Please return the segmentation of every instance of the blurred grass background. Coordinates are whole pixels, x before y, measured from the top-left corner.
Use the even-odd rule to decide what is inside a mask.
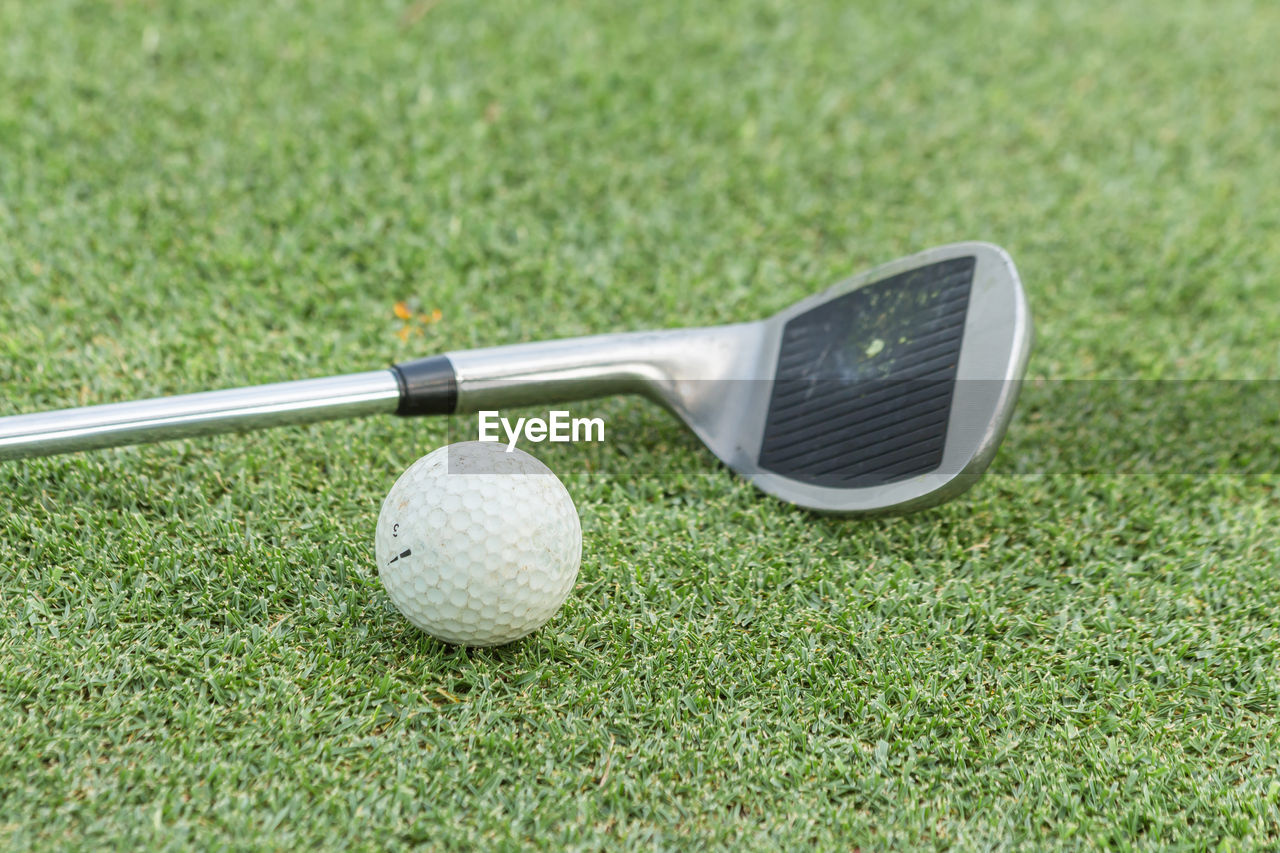
[[[663,846],[1275,848],[1280,842],[1280,658],[1275,416],[1265,390],[1241,406],[1212,382],[1202,405],[1127,406],[1124,392],[1078,401],[1060,380],[1247,380],[1266,390],[1280,374],[1279,7],[1251,2],[881,3],[463,2],[0,2],[0,414],[363,370],[434,351],[588,333],[754,319],[873,264],[954,239],[987,239],[1009,248],[1027,284],[1038,333],[1022,409],[987,480],[957,502],[910,517],[840,522],[785,508],[728,475],[679,425],[641,401],[590,404],[610,424],[607,444],[555,458],[584,518],[584,563],[578,591],[545,630],[506,650],[454,652],[419,634],[390,609],[372,563],[372,529],[381,498],[404,466],[449,438],[447,424],[373,419],[0,465],[0,839],[6,847]],[[1110,476],[1069,460],[1166,459],[1154,474]],[[441,318],[404,332],[396,302]]]

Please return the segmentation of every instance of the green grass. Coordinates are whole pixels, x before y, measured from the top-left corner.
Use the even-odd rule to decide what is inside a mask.
[[[338,3],[0,2],[0,414],[362,370],[441,350],[584,333],[754,319],[871,264],[954,239],[989,239],[1010,249],[1027,283],[1039,337],[1021,412],[989,476],[962,500],[910,517],[838,522],[786,508],[732,477],[678,425],[645,403],[619,399],[577,408],[609,419],[608,444],[553,457],[584,519],[584,564],[576,593],[547,628],[511,648],[460,653],[418,634],[390,608],[371,557],[379,500],[406,465],[450,436],[446,423],[371,419],[0,465],[0,847],[43,847],[683,847],[1275,849],[1280,843],[1280,548],[1273,381],[1280,378],[1280,64],[1280,7],[1250,2],[880,3]],[[1058,379],[1223,379],[1260,380],[1167,407],[1159,396]],[[391,307],[400,299],[443,312],[441,321],[403,341]],[[1111,464],[1145,458],[1156,467],[1113,476]]]

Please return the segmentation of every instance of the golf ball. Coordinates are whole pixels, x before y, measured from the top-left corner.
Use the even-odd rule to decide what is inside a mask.
[[[550,469],[529,454],[496,442],[464,442],[443,447],[419,459],[398,478],[382,505],[376,526],[375,549],[380,579],[393,603],[411,623],[442,642],[470,646],[493,646],[512,642],[543,626],[562,605],[578,575],[582,541],[579,517],[569,493]]]

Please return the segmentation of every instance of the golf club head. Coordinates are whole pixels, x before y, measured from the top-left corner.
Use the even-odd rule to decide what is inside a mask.
[[[677,379],[655,383],[654,390],[726,465],[770,495],[815,511],[843,515],[910,511],[937,504],[961,494],[979,478],[993,459],[1012,415],[1033,337],[1029,310],[1015,266],[1006,252],[990,243],[970,242],[944,246],[899,260],[847,280],[760,323],[720,328],[710,363],[723,365],[716,380]]]

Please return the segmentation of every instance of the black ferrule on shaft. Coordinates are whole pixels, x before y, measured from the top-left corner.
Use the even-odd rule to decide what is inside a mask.
[[[440,355],[402,363],[393,366],[400,389],[400,402],[396,413],[403,416],[420,415],[448,415],[454,412],[457,402],[457,388],[456,375],[452,364],[446,356]]]

